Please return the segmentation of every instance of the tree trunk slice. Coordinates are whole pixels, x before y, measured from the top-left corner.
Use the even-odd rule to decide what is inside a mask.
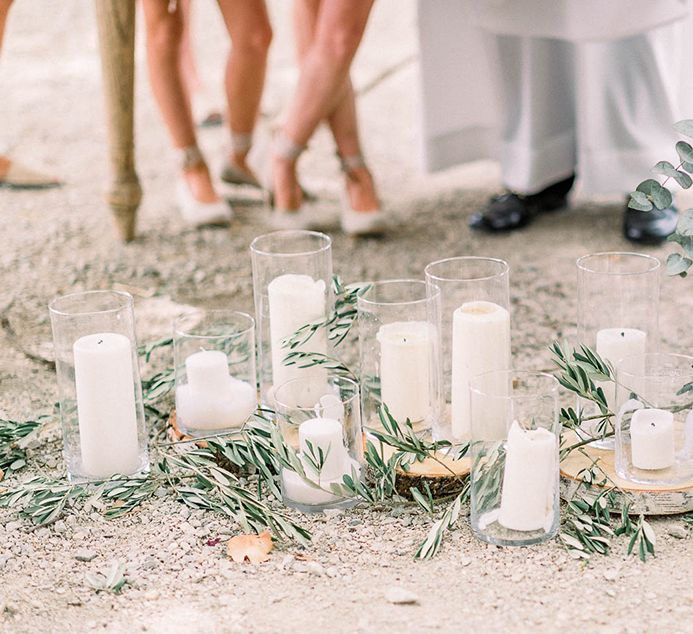
[[[581,471],[590,467],[593,460],[603,470],[614,483],[626,492],[631,503],[630,514],[659,515],[670,515],[684,513],[693,511],[693,481],[679,486],[642,485],[624,480],[615,473],[615,451],[600,449],[587,445],[583,447],[583,452],[573,451],[561,463],[561,497],[568,502],[575,494],[582,483]],[[613,511],[620,511],[621,499],[619,499]],[[608,481],[605,488],[593,483],[595,489],[610,488]],[[619,498],[624,497],[615,491]],[[573,436],[576,442],[578,436]]]
[[[423,492],[427,483],[434,498],[446,497],[457,493],[464,488],[466,481],[466,476],[470,473],[471,459],[467,457],[455,460],[444,454],[439,453],[438,458],[442,464],[432,458],[428,458],[422,462],[414,462],[408,465],[408,470],[397,468],[395,487],[398,493],[404,497],[411,498],[410,488],[414,487]],[[386,462],[397,450],[387,445],[383,445],[383,455]]]

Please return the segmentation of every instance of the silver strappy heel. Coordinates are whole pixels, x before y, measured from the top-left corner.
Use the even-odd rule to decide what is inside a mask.
[[[353,236],[381,235],[386,231],[388,214],[381,208],[369,211],[359,211],[352,208],[348,194],[345,188],[342,194],[341,226],[344,233]],[[337,154],[342,171],[348,178],[352,178],[351,174],[354,170],[367,167],[363,156],[359,154],[344,156]]]

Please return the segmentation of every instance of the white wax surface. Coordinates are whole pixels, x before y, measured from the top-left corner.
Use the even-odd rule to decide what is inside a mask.
[[[555,434],[545,429],[525,430],[515,421],[510,428],[506,444],[505,468],[502,488],[501,503],[498,521],[502,526],[512,530],[522,531],[547,530],[553,518],[555,489],[558,476],[558,446]]]
[[[631,420],[630,429],[632,460],[633,467],[645,470],[656,470],[669,468],[675,463],[674,417],[671,412],[658,409],[641,409],[634,412]]]
[[[273,385],[275,389],[285,382],[298,377],[312,375],[320,379],[328,377],[326,369],[318,367],[300,369],[297,365],[287,366],[282,361],[291,350],[282,346],[282,342],[296,332],[301,326],[314,322],[324,320],[326,316],[326,287],[323,280],[315,280],[307,275],[286,274],[277,277],[268,284],[268,292]],[[292,351],[327,353],[327,342],[325,329],[320,329],[305,343]]]
[[[99,333],[78,338],[73,345],[78,419],[82,464],[85,474],[97,478],[108,478],[116,474],[129,475],[138,471],[140,464],[132,346],[129,339],[125,335],[114,333]]]
[[[431,327],[427,322],[394,322],[381,326],[377,334],[377,339],[380,345],[380,385],[382,402],[387,405],[392,416],[401,423],[408,419],[413,422],[423,421],[428,414],[431,403],[430,396],[430,377],[429,368],[431,361],[432,344]]]
[[[617,369],[620,360],[633,355],[644,354],[647,348],[647,333],[641,330],[630,328],[607,328],[598,331],[596,338],[596,351],[599,356],[608,361]],[[616,385],[612,382],[598,382],[597,385],[603,389],[607,402],[611,408],[616,408],[615,397]],[[637,374],[638,368],[633,366],[632,370]]]
[[[193,391],[201,394],[205,393],[212,394],[227,389],[229,373],[227,356],[222,351],[212,350],[202,350],[188,356],[185,361],[187,381]]]
[[[299,427],[299,443],[300,451],[304,454],[312,455],[317,463],[321,449],[324,459],[323,466],[319,475],[321,479],[331,480],[336,478],[340,479],[349,467],[349,456],[345,444],[343,424],[334,419],[317,417],[303,422]],[[312,467],[308,465],[307,470],[314,476],[318,475]],[[309,442],[312,447],[312,454],[309,447]]]
[[[282,469],[282,492],[285,497],[296,503],[309,506],[316,505],[323,505],[341,501],[341,497],[329,492],[331,484],[343,484],[343,475],[351,475],[353,469],[359,478],[360,466],[357,461],[350,458],[344,466],[343,473],[337,478],[330,480],[323,478],[319,480],[313,480],[320,488],[315,487],[308,483],[298,474],[286,468]],[[305,458],[300,454],[298,454],[306,470],[306,475],[309,477]]]
[[[510,366],[511,351],[510,344],[510,316],[508,311],[500,305],[486,301],[476,301],[463,304],[453,312],[453,318],[451,400],[453,440],[467,440],[471,437],[470,380],[477,375],[496,370],[508,370]],[[494,418],[504,421],[504,412],[487,412],[489,420]],[[503,423],[503,434],[506,427]]]
[[[182,425],[185,429],[194,430],[212,430],[241,428],[257,407],[257,396],[255,387],[246,382],[231,377],[227,374],[224,387],[212,395],[205,391],[201,393],[194,390],[190,384],[179,386],[176,390],[176,411]]]

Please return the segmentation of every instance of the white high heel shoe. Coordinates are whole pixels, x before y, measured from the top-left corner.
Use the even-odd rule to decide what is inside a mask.
[[[351,236],[367,236],[382,235],[388,229],[388,214],[381,208],[369,211],[360,211],[352,208],[347,191],[343,190],[341,197],[342,207],[340,219],[343,232]],[[345,157],[338,155],[343,173],[350,179],[350,173],[357,169],[367,167],[363,157],[360,153]]]
[[[234,214],[228,203],[222,200],[208,203],[197,200],[193,195],[185,178],[181,176],[177,183],[177,193],[178,205],[182,218],[189,226],[197,227],[228,224]],[[197,146],[191,146],[182,150],[182,169],[188,169],[203,164],[204,160]]]
[[[322,214],[315,203],[307,202],[305,195],[298,209],[290,209],[276,206],[276,200],[270,190],[266,190],[268,205],[271,210],[271,223],[273,228],[277,230],[294,230],[301,229],[320,230],[328,228],[328,219]],[[297,144],[280,132],[275,136],[272,148],[272,155],[280,157],[290,161],[296,161],[306,147]],[[272,183],[271,164],[271,159],[269,163],[270,175],[268,182]]]

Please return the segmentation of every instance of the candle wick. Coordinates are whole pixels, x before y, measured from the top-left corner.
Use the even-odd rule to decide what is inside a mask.
[[[103,339],[100,339],[97,341],[97,345],[99,345],[103,343]]]

